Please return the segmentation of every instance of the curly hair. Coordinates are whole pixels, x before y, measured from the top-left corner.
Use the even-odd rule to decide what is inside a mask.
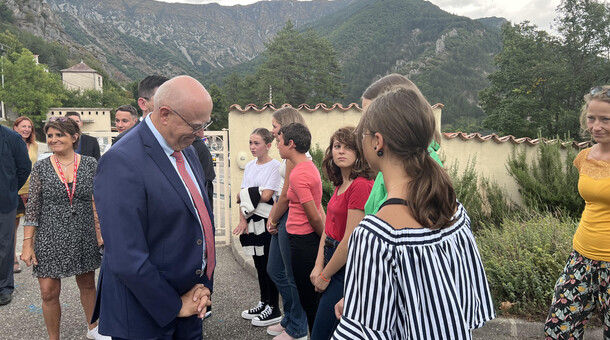
[[[328,180],[332,182],[334,186],[340,186],[343,182],[343,177],[341,173],[341,169],[333,162],[332,150],[334,142],[337,141],[345,145],[349,149],[354,151],[356,155],[356,160],[351,169],[350,179],[355,179],[358,177],[363,177],[367,179],[373,179],[375,174],[366,161],[357,145],[356,140],[355,127],[347,126],[339,129],[331,136],[329,145],[325,152],[324,158],[322,164],[322,169]]]

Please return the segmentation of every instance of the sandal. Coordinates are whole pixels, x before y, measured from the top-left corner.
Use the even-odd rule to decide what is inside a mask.
[[[23,270],[22,269],[20,266],[18,261],[14,262],[14,273],[19,273]]]

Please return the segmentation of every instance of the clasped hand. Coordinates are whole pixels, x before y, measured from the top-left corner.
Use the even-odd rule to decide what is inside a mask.
[[[210,299],[211,293],[209,289],[202,284],[197,284],[190,290],[188,292],[181,296],[182,304],[178,317],[189,317],[193,315],[197,315],[200,319],[204,318],[206,311],[206,307],[211,305],[211,301]]]

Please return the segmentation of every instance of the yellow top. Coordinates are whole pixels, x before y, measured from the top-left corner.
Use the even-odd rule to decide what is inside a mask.
[[[591,147],[580,152],[574,160],[574,165],[579,171],[579,178],[578,189],[581,196],[585,201],[586,205],[579,224],[573,239],[573,245],[574,249],[584,256],[593,260],[610,261],[610,162],[588,159]]]
[[[38,144],[35,142],[30,144],[28,148],[28,154],[31,161],[33,167],[38,158]],[[28,176],[28,178],[24,184],[21,188],[18,193],[18,195],[28,194],[29,190],[29,183],[30,179]]]

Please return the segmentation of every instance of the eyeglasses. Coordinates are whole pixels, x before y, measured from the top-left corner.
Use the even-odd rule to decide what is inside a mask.
[[[48,122],[56,122],[54,121],[64,122],[68,121],[69,118],[61,116],[62,117],[52,117],[48,119]]]
[[[140,98],[142,98],[148,101],[151,99],[148,97],[141,96]]]
[[[370,133],[362,133],[362,139],[366,138],[364,137],[368,135],[372,136],[376,134],[373,132]]]
[[[603,87],[599,86],[597,87],[595,87],[590,90],[590,95],[593,96],[598,95],[596,94],[601,93],[607,97],[610,98],[610,89],[604,89]]]
[[[189,122],[180,114],[176,111],[169,107],[168,108],[169,110],[178,116],[188,125],[193,129],[192,134],[195,135],[201,131],[205,131],[213,122],[212,118],[207,122],[203,124],[196,125]]]

